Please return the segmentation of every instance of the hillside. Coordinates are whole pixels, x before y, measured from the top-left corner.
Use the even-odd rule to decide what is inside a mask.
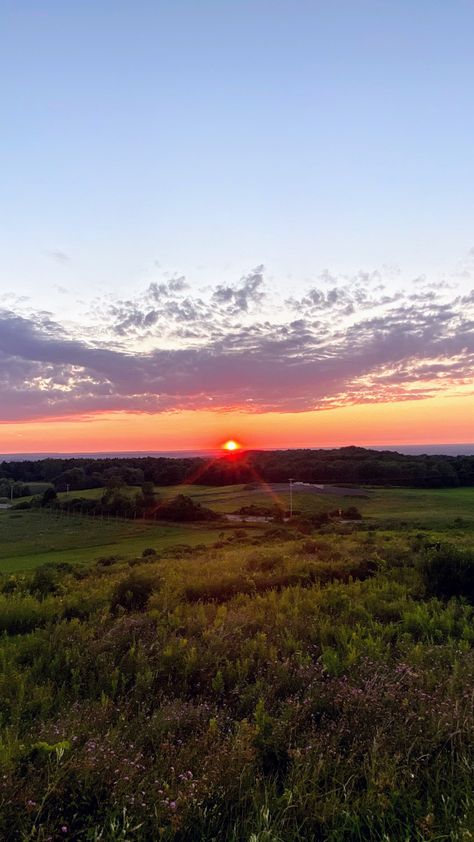
[[[474,827],[472,792],[474,732],[474,617],[472,520],[454,520],[455,511],[468,514],[473,502],[453,499],[451,515],[446,514],[448,497],[460,491],[418,492],[378,492],[360,503],[373,511],[359,523],[331,523],[304,536],[297,525],[268,525],[214,531],[205,525],[175,527],[100,521],[27,511],[1,513],[3,568],[0,597],[1,727],[0,837],[6,840],[138,840],[292,842],[312,840],[466,840]],[[42,531],[41,561],[55,543],[54,563],[33,567],[35,549],[25,544]],[[7,563],[9,547],[25,545],[24,568],[21,553]],[[117,547],[106,548],[116,530]]]

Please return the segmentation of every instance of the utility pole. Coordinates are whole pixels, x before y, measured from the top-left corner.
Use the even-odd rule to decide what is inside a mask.
[[[290,506],[290,518],[292,518],[293,514],[293,490],[292,485],[295,480],[293,479],[295,478],[290,478],[289,481],[289,486]]]
[[[10,487],[10,500],[12,504],[13,502],[13,493],[14,481],[12,481]]]

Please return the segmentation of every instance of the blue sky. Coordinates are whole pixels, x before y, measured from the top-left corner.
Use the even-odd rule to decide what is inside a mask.
[[[474,3],[463,0],[332,0],[325,2],[236,1],[110,2],[28,2],[3,0],[1,19],[2,128],[1,291],[28,295],[48,309],[65,309],[67,296],[57,289],[88,299],[96,293],[138,291],[147,281],[181,273],[195,286],[233,281],[262,263],[276,288],[304,288],[323,270],[350,272],[397,264],[406,275],[448,273],[474,244],[473,217],[474,137],[474,49]]]
[[[69,0],[4,0],[0,14],[1,131],[0,266],[0,421],[4,426],[74,418],[147,416],[159,432],[170,413],[243,413],[307,418],[307,441],[312,441],[316,417],[341,412],[341,442],[354,436],[349,408],[394,405],[391,422],[396,431],[401,405],[410,405],[403,440],[413,442],[411,424],[420,401],[445,423],[431,437],[471,436],[474,395],[474,49],[474,3],[469,0],[285,0],[168,0]],[[463,432],[454,433],[446,397],[454,401]],[[372,442],[379,425],[374,408]]]

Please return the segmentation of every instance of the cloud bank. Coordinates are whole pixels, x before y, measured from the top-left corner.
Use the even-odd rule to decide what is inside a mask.
[[[381,273],[359,273],[351,278],[337,278],[326,272],[299,297],[279,298],[265,281],[264,267],[260,266],[232,286],[218,285],[196,296],[182,276],[148,286],[142,293],[127,300],[99,301],[86,327],[62,322],[47,312],[28,312],[19,305],[0,308],[0,422],[87,415],[103,411],[158,412],[201,409],[291,412],[326,409],[349,404],[423,399],[474,384],[474,291],[458,294],[450,285],[431,284],[419,278],[409,290],[387,291]]]

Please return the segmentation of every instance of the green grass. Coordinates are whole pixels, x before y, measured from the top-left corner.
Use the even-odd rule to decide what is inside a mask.
[[[59,569],[8,577],[0,597],[0,838],[6,842],[67,838],[102,842],[218,842],[425,842],[437,840],[469,842],[474,827],[473,772],[474,609],[466,600],[434,598],[425,590],[420,566],[428,557],[415,529],[399,526],[393,530],[361,531],[272,540],[259,530],[227,531],[230,540],[179,558],[172,553],[130,564],[125,560],[106,566],[94,564],[97,549],[89,547],[90,564],[70,572]],[[45,540],[45,525],[52,540],[53,521],[39,511],[9,521],[18,542]],[[81,539],[93,541],[91,520],[86,520]],[[138,526],[103,522],[102,531]],[[472,533],[467,527],[459,535],[472,548]],[[69,525],[82,523],[63,518],[63,541]]]
[[[351,505],[357,506],[364,516],[377,522],[399,520],[412,524],[417,523],[428,528],[452,526],[455,518],[461,518],[469,525],[474,525],[474,488],[428,489],[366,487],[367,498],[307,494],[296,490],[293,496],[294,508],[304,513],[314,513],[336,508],[346,508]],[[219,487],[190,484],[156,487],[158,499],[167,500],[179,494],[185,494],[202,504],[222,513],[230,513],[250,504],[269,506],[279,502],[283,507],[289,508],[289,493],[284,484],[278,492],[268,491],[263,487],[256,491],[247,490],[244,484]],[[87,499],[99,499],[104,493],[103,487],[72,492],[62,492],[57,495],[62,500],[83,497]],[[139,487],[129,487],[122,490],[131,495],[139,491]]]
[[[145,547],[152,546],[159,550],[177,543],[186,543],[192,546],[198,543],[211,543],[217,539],[221,527],[168,525],[143,522],[104,520],[87,517],[55,517],[45,510],[0,512],[0,571],[9,572],[31,569],[46,562],[65,561],[72,563],[84,562],[103,554],[118,554],[128,557],[138,556]],[[294,495],[294,509],[307,514],[355,505],[361,512],[365,521],[381,528],[398,528],[400,524],[437,531],[448,529],[471,529],[474,525],[474,488],[446,489],[440,490],[367,488],[367,498],[357,498],[308,494],[296,491]],[[196,501],[223,514],[230,513],[250,504],[270,506],[277,502],[288,507],[288,495],[281,491],[276,494],[265,490],[249,491],[242,485],[219,487],[182,485],[156,488],[159,499],[166,500],[180,493],[188,494]],[[103,493],[103,489],[91,489],[70,495],[98,499]],[[129,488],[129,494],[135,493],[137,489]],[[63,500],[66,494],[59,495]]]
[[[416,523],[428,528],[445,528],[453,525],[456,518],[461,518],[467,526],[474,526],[474,487],[439,489],[370,489],[368,500],[353,501],[365,516],[377,522],[386,520],[399,521],[404,521],[412,525]]]
[[[434,529],[452,526],[456,518],[460,518],[468,525],[474,525],[474,487],[444,489],[415,489],[366,487],[366,497],[352,497],[332,495],[318,495],[295,491],[293,495],[294,508],[304,513],[315,513],[354,505],[359,509],[364,517],[380,524],[386,521],[405,521],[410,524]],[[289,493],[284,487],[276,493],[267,491],[263,488],[257,491],[246,490],[244,485],[213,487],[187,485],[157,488],[157,492],[165,499],[180,493],[187,494],[197,501],[219,512],[229,513],[249,504],[270,506],[278,502],[284,507],[289,508]]]
[[[221,529],[195,526],[159,525],[142,521],[135,522],[131,521],[102,520],[89,517],[58,517],[44,510],[16,512],[8,511],[0,512],[0,572],[13,572],[32,569],[48,562],[61,562],[78,563],[90,561],[101,556],[115,554],[131,557],[139,555],[147,546],[159,550],[180,543],[192,545],[215,542]]]

